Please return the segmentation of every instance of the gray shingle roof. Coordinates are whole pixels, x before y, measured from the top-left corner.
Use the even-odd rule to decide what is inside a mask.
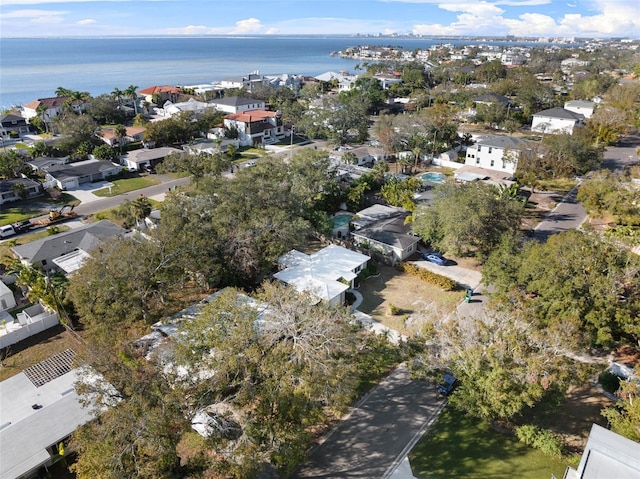
[[[89,252],[102,242],[115,237],[124,233],[124,229],[108,220],[101,220],[101,221],[77,228],[67,232],[62,233],[21,245],[13,247],[12,251],[21,258],[33,263],[54,258],[76,249],[80,249]]]
[[[560,107],[556,107],[538,112],[532,116],[549,118],[568,119],[578,121],[584,121],[585,119],[584,115],[573,112]]]
[[[493,147],[493,148],[510,149],[518,149],[526,145],[526,141],[522,140],[522,139],[509,136],[499,135],[492,135],[488,136],[480,137],[477,142],[477,145]]]
[[[252,99],[243,97],[234,96],[230,97],[226,97],[221,99],[217,99],[210,102],[211,103],[229,106],[240,106],[264,102],[264,100]]]
[[[102,172],[111,170],[119,166],[109,161],[96,161],[94,162],[81,162],[84,164],[77,164],[53,165],[47,169],[47,173],[58,180],[93,175]]]

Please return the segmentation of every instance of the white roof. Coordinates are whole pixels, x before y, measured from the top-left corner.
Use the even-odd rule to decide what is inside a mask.
[[[294,287],[299,291],[309,292],[322,299],[330,301],[347,290],[349,286],[339,281],[341,277],[350,282],[356,277],[355,270],[371,259],[367,256],[336,245],[330,245],[309,256],[294,249],[279,259],[279,263],[287,268],[275,274],[274,277]]]
[[[86,251],[79,249],[69,253],[53,259],[53,263],[55,264],[62,270],[67,274],[69,274],[79,269],[84,263],[87,259],[91,257]]]
[[[48,460],[50,456],[46,449],[70,435],[76,428],[93,418],[90,409],[82,407],[73,384],[85,374],[84,369],[74,369],[67,373],[38,387],[33,384],[23,372],[0,383],[0,449],[2,456],[0,463],[0,479],[13,479],[36,469]],[[39,409],[32,409],[34,404],[42,405]]]

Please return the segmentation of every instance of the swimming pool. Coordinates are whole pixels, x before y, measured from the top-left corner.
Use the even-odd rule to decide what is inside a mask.
[[[422,175],[422,180],[427,181],[428,181],[435,183],[440,183],[444,182],[444,176],[442,173],[434,172],[428,172]]]
[[[340,213],[335,215],[331,218],[332,224],[332,235],[341,238],[349,236],[349,223],[354,215],[351,213]]]

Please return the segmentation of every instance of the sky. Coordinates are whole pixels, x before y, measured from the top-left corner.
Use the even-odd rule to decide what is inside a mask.
[[[179,35],[263,35],[312,34],[407,34],[469,36],[584,37],[606,38],[611,37],[640,37],[640,0],[423,0],[100,0],[0,0],[0,37]]]

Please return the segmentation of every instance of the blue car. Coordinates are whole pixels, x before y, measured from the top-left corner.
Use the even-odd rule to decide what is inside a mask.
[[[456,385],[457,381],[456,377],[450,374],[445,374],[443,383],[439,384],[437,387],[440,394],[444,396],[447,396],[452,393]]]
[[[442,256],[441,254],[437,253],[425,253],[422,257],[426,260],[433,263],[441,266],[445,266],[447,263],[447,259]]]

